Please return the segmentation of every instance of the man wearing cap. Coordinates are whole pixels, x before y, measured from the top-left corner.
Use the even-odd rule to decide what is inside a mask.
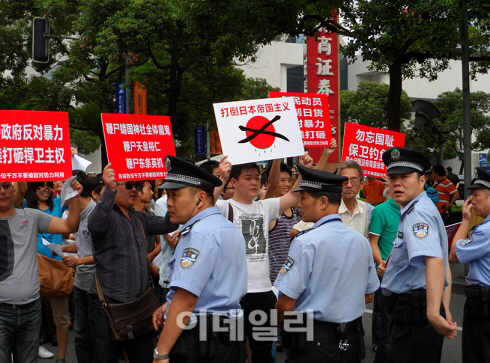
[[[167,166],[169,171],[163,187],[168,193],[168,214],[172,223],[183,225],[174,256],[170,261],[170,290],[165,304],[154,312],[154,320],[155,329],[164,324],[154,355],[154,362],[181,362],[243,362],[245,354],[243,339],[227,330],[229,324],[236,324],[241,314],[240,300],[246,294],[247,284],[247,272],[244,237],[237,227],[222,216],[219,209],[214,206],[214,188],[221,185],[221,181],[213,175],[198,167],[183,160],[169,156]],[[200,337],[203,331],[208,333]]]
[[[284,344],[290,348],[289,362],[360,362],[362,353],[359,348],[362,340],[360,322],[365,309],[365,302],[372,301],[374,292],[379,288],[379,284],[369,242],[364,236],[342,223],[338,213],[341,200],[342,185],[348,178],[323,171],[297,166],[302,180],[296,192],[301,192],[300,206],[304,222],[315,222],[311,229],[297,235],[292,241],[288,256],[274,284],[281,294],[276,304],[280,321],[284,319],[284,330],[286,334]],[[286,312],[300,312],[302,318],[313,318],[313,334],[305,332],[292,332]]]
[[[388,351],[390,362],[440,362],[444,336],[454,338],[456,334],[456,323],[453,323],[449,309],[450,299],[450,271],[448,266],[447,235],[441,218],[436,207],[424,190],[426,179],[424,172],[430,168],[430,162],[425,156],[418,152],[402,148],[394,148],[383,152],[383,162],[387,165],[388,185],[395,202],[401,206],[399,228],[390,256],[385,264],[386,268],[381,286],[383,294],[383,302],[393,314]]]
[[[467,263],[469,270],[465,292],[467,298],[464,309],[463,324],[464,328],[462,342],[463,362],[486,362],[490,361],[490,250],[490,175],[478,166],[477,171],[477,177],[468,189],[472,190],[472,196],[465,201],[462,212],[463,216],[461,225],[455,235],[451,248],[450,261],[455,262]],[[485,218],[484,222],[476,227],[472,234],[468,237],[472,218],[472,207],[477,215]]]

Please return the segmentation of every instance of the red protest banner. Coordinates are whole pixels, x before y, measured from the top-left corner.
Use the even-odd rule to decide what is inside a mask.
[[[49,112],[1,110],[0,115],[0,181],[46,181],[65,180],[72,176],[70,140],[69,117],[67,112]]]
[[[116,174],[116,181],[161,179],[166,177],[165,156],[170,155],[176,156],[170,118],[167,116],[149,116],[125,114],[101,114],[102,122],[108,159]]]
[[[340,119],[340,84],[339,80],[340,76],[339,59],[339,38],[337,33],[329,33],[322,27],[314,37],[308,37],[307,44],[307,85],[308,93],[312,94],[327,95],[328,98],[332,136],[336,139],[337,145],[340,145],[339,134],[340,127],[339,123]],[[338,147],[329,158],[329,162],[338,162],[339,158]],[[317,162],[321,155],[321,150],[317,149],[310,151],[310,154]],[[339,19],[334,17],[335,22]]]
[[[293,97],[295,104],[304,147],[318,147],[323,148],[329,145],[332,136],[329,113],[328,96],[316,94],[292,93],[284,92],[269,92],[269,98],[289,97]]]
[[[344,134],[344,139],[342,157],[342,161],[353,160],[358,163],[366,176],[371,176],[377,178],[382,177],[386,175],[386,168],[382,160],[382,155],[384,151],[393,147],[404,147],[405,143],[406,135],[402,133],[385,130],[356,124],[350,123],[345,123]]]

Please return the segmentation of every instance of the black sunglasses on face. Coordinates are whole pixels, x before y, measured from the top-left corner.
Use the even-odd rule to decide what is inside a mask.
[[[132,190],[134,186],[134,188],[138,191],[140,191],[143,189],[143,185],[141,183],[137,182],[129,181],[130,182],[120,183],[117,184],[121,184],[119,185],[124,184],[126,189],[128,190]]]

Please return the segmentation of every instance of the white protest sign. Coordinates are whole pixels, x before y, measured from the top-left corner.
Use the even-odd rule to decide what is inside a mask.
[[[92,162],[77,155],[72,155],[72,170],[81,170],[85,172],[88,166],[92,164]]]
[[[60,256],[66,256],[66,254],[61,250],[60,245],[53,243],[51,243],[44,239],[42,239],[43,244],[51,250],[51,251]]]
[[[71,199],[77,196],[78,192],[72,188],[71,184],[76,177],[74,176],[70,178],[63,184],[61,194],[61,205],[63,206],[67,200]]]
[[[232,164],[240,164],[251,162],[303,155],[304,149],[293,97],[286,97],[278,99],[264,99],[232,102],[213,104],[223,152]]]

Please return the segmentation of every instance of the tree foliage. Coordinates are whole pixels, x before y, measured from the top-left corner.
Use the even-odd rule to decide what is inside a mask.
[[[440,109],[441,115],[439,119],[433,120],[436,125],[443,124],[449,126],[449,133],[446,137],[448,141],[444,145],[444,159],[451,159],[458,155],[456,150],[463,150],[463,121],[462,91],[458,88],[453,91],[444,92],[438,95],[435,105]],[[473,134],[472,150],[478,151],[482,150],[486,150],[490,148],[490,94],[479,91],[471,93],[470,97],[471,107],[471,122]],[[439,149],[439,135],[430,128],[415,132],[412,131],[408,133],[408,140],[412,146],[425,153],[436,153]]]
[[[385,128],[388,124],[388,103],[389,85],[374,82],[362,81],[358,86],[357,90],[353,91],[348,90],[344,90],[340,92],[341,116],[342,124],[346,122],[351,122],[368,126],[380,128]],[[411,116],[412,105],[407,94],[403,90],[401,100],[401,117],[404,122],[409,120]]]

